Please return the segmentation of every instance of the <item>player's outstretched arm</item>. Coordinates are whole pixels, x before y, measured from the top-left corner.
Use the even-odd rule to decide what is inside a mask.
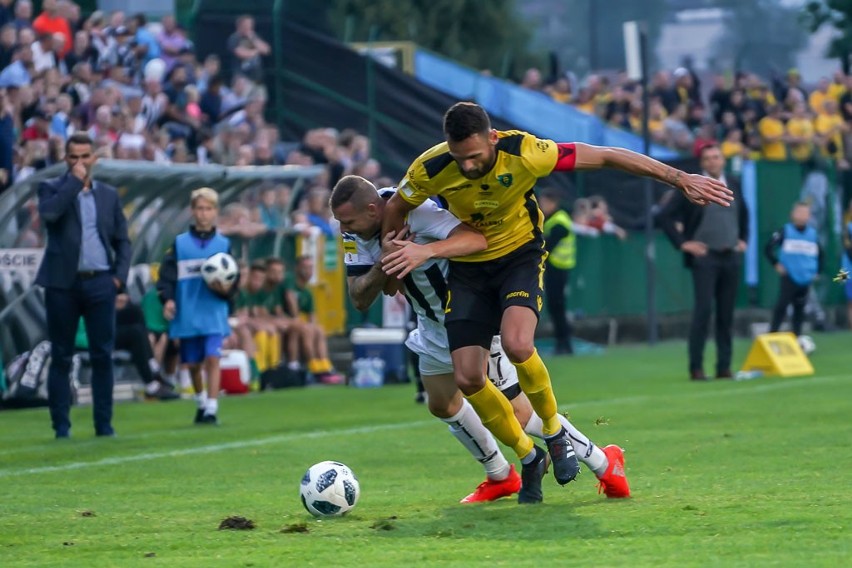
[[[413,270],[433,258],[450,258],[466,256],[487,249],[487,240],[480,232],[464,224],[460,224],[451,231],[446,239],[422,245],[409,241],[396,240],[392,243],[399,245],[400,249],[386,256],[382,262],[384,272],[389,276],[396,275],[398,279],[402,279]]]
[[[701,205],[715,203],[727,207],[733,199],[733,192],[720,181],[701,175],[689,174],[644,155],[623,148],[593,146],[581,143],[574,144],[576,155],[574,166],[575,170],[590,170],[606,168],[618,169],[636,175],[650,177],[678,188],[691,202]]]

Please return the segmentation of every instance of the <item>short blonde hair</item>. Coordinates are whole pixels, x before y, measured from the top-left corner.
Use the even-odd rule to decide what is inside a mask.
[[[217,209],[219,200],[218,193],[214,189],[207,187],[202,187],[191,192],[191,207],[195,206],[196,202],[200,199],[207,201],[214,205]]]

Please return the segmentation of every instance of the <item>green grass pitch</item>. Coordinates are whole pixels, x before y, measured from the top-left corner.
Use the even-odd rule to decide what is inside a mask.
[[[512,500],[463,507],[457,502],[484,478],[481,469],[423,406],[414,404],[411,385],[370,390],[324,387],[227,398],[220,404],[221,427],[193,427],[193,402],[115,405],[116,439],[94,439],[90,407],[73,409],[72,440],[53,441],[46,409],[0,412],[0,566],[258,566],[541,566],[545,565],[620,566],[840,566],[852,563],[852,335],[816,335],[815,377],[693,383],[686,380],[684,343],[611,349],[603,356],[548,359],[560,406],[597,444],[619,443],[626,449],[627,471],[635,497],[615,502],[597,494],[594,476],[584,467],[578,480],[561,489],[548,475],[543,505],[521,507]],[[349,464],[361,480],[361,500],[354,512],[340,519],[316,520],[303,510],[298,497],[299,480],[308,466],[329,458]],[[219,522],[228,515],[244,515],[258,526],[252,531],[219,531]],[[741,361],[749,345],[739,341],[735,352]]]

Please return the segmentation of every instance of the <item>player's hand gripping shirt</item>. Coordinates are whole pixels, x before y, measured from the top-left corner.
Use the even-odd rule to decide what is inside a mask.
[[[549,175],[554,169],[558,156],[557,144],[550,140],[542,139],[521,131],[498,131],[497,156],[493,169],[480,179],[472,180],[463,176],[457,164],[449,153],[446,141],[428,150],[414,161],[400,185],[399,193],[409,204],[420,205],[431,196],[439,196],[447,202],[450,212],[457,218],[482,232],[488,240],[488,249],[453,261],[472,262],[490,260],[504,256],[530,241],[541,238],[543,218],[533,191],[537,179]]]
[[[446,304],[448,261],[439,257],[428,261],[404,277],[404,292],[418,317],[425,318],[442,325],[444,320],[444,311]],[[415,237],[414,242],[418,244],[426,244],[439,240],[444,240],[461,222],[448,211],[439,207],[434,201],[429,200],[410,212],[406,221]],[[368,272],[381,258],[381,246],[379,233],[367,241],[355,235],[343,233],[344,260],[347,270],[347,276],[359,276]],[[388,199],[396,190],[388,188],[378,190],[383,199]]]

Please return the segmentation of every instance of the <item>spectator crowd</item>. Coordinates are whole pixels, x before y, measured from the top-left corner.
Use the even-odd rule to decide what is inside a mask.
[[[649,129],[653,142],[674,148],[685,154],[697,155],[701,147],[711,143],[719,144],[726,158],[759,159],[779,161],[788,160],[807,162],[815,158],[835,160],[841,170],[849,167],[850,145],[847,139],[852,127],[852,76],[837,70],[832,78],[822,78],[812,90],[805,87],[797,69],[790,69],[784,77],[774,77],[768,81],[753,73],[739,72],[732,77],[717,75],[705,80],[711,83],[704,88],[698,74],[690,68],[682,67],[672,71],[658,71],[649,82]],[[542,92],[559,102],[572,105],[580,111],[598,116],[608,124],[641,135],[643,108],[642,86],[622,73],[613,75],[593,74],[578,82],[568,73],[546,84],[539,69],[531,68],[525,72],[520,86]]]
[[[251,16],[237,17],[233,34],[227,40],[228,59],[224,61],[214,54],[199,59],[192,43],[171,14],[162,17],[161,22],[148,22],[144,14],[127,15],[121,11],[106,13],[97,11],[82,19],[80,7],[71,0],[44,0],[42,13],[34,15],[31,0],[0,0],[0,181],[2,188],[24,179],[37,170],[62,161],[65,141],[74,132],[85,131],[93,138],[99,157],[147,161],[160,164],[185,163],[235,165],[327,165],[327,173],[316,180],[310,192],[314,196],[326,191],[344,174],[355,173],[381,183],[379,164],[371,158],[368,139],[353,131],[339,132],[330,128],[310,129],[300,141],[282,140],[278,127],[266,121],[267,92],[263,84],[262,58],[271,52],[268,43],[256,34]],[[270,223],[276,218],[260,216],[259,204],[251,203],[256,222]]]

